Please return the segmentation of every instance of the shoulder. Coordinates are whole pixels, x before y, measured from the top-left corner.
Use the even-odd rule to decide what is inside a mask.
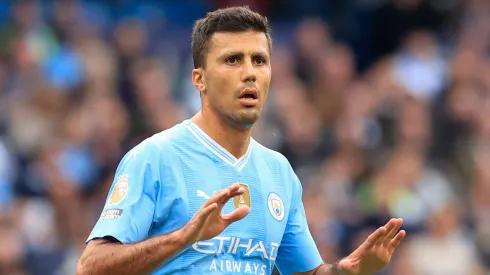
[[[290,164],[287,158],[281,153],[265,146],[256,141],[256,140],[252,139],[253,147],[254,145],[253,149],[257,151],[260,154],[268,161],[276,162],[290,167]]]
[[[185,139],[188,134],[185,124],[181,123],[172,127],[168,129],[155,134],[147,138],[129,150],[123,158],[131,158],[135,159],[137,158],[142,161],[151,162],[159,161],[176,156],[177,153],[175,149],[176,142],[180,142]]]
[[[288,159],[281,153],[272,149],[268,148],[256,141],[252,139],[253,145],[253,150],[256,150],[257,152],[267,163],[270,166],[276,167],[281,170],[280,172],[287,175],[294,174],[293,169]]]
[[[265,161],[273,173],[279,175],[277,176],[281,179],[281,183],[286,189],[292,205],[296,205],[298,203],[298,199],[301,200],[302,194],[302,185],[294,170],[291,165],[289,161],[283,154],[279,152],[266,147],[259,143],[254,140],[254,147],[253,149],[258,151],[258,152]]]
[[[189,132],[188,127],[189,121],[185,121],[170,128],[155,134],[147,139],[142,143],[150,143],[149,147],[153,147],[165,152],[171,150],[176,144],[181,142],[189,138]]]

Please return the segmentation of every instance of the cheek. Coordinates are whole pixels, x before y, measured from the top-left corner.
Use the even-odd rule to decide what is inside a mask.
[[[261,80],[260,84],[260,88],[263,92],[265,96],[266,95],[268,94],[268,90],[271,82],[271,74],[270,70],[264,70],[262,77],[260,78]]]
[[[263,81],[265,83],[270,83],[271,79],[271,68],[270,66],[267,66],[260,68],[258,72],[259,72],[261,77],[260,77]]]
[[[222,105],[235,95],[235,86],[232,85],[231,77],[223,77],[219,76],[214,78],[208,82],[206,87],[207,89],[208,97],[214,102],[218,105]],[[226,73],[222,75],[227,76]]]
[[[212,70],[210,67],[207,77],[208,83],[209,84],[213,86],[213,88],[217,86],[218,87],[224,84],[227,80],[231,74],[231,72],[230,72],[225,68],[218,66],[213,66]]]

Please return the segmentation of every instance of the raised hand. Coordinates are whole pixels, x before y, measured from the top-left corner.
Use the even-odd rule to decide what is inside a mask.
[[[241,207],[228,214],[222,214],[223,206],[232,198],[244,193],[245,189],[238,184],[235,184],[218,192],[208,199],[194,216],[182,229],[184,239],[189,245],[201,240],[205,240],[210,239],[218,235],[229,225],[234,222],[242,219],[249,213],[250,209],[248,206]]]
[[[403,221],[402,219],[392,219],[384,226],[379,228],[367,238],[365,242],[358,247],[352,254],[342,260],[338,264],[339,268],[344,271],[345,274],[354,275],[371,275],[385,267],[389,263],[394,252],[397,247],[406,235],[404,230],[399,231]]]

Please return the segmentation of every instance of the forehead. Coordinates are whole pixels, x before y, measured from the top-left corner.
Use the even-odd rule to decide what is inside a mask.
[[[243,53],[252,52],[264,52],[264,54],[269,54],[269,45],[268,40],[264,32],[246,31],[248,32],[240,32],[236,33],[228,32],[218,32],[213,34],[210,41],[209,50],[208,54],[213,55],[218,55],[227,52],[245,52]]]

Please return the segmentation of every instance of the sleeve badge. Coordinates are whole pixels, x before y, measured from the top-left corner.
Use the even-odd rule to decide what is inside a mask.
[[[128,192],[129,187],[128,176],[127,174],[122,174],[124,175],[120,175],[117,179],[117,181],[110,195],[108,204],[110,205],[114,205],[119,203],[124,200]]]

